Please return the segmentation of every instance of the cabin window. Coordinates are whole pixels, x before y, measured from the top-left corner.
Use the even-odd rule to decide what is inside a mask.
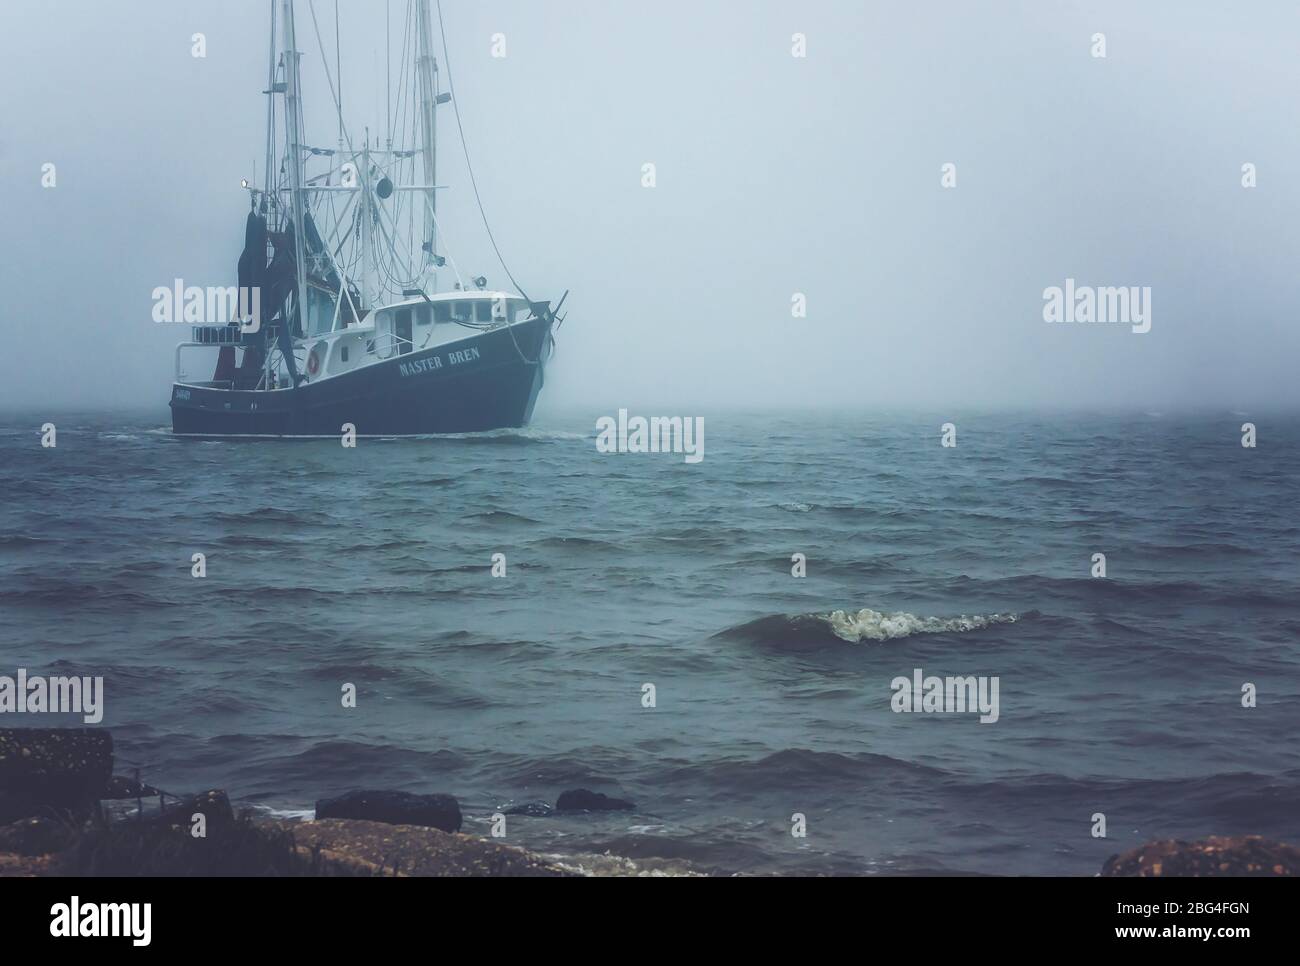
[[[451,321],[452,315],[450,303],[444,302],[437,302],[432,305],[433,311],[433,316],[435,323],[446,323]]]
[[[473,310],[472,303],[467,301],[459,301],[454,303],[453,314],[456,319],[462,321],[471,321],[473,318]]]
[[[417,326],[421,326],[429,324],[430,320],[430,307],[426,304],[417,307],[415,311],[415,321]]]
[[[482,323],[493,321],[492,310],[492,301],[480,300],[474,303],[475,307],[475,321]]]
[[[347,364],[349,357],[349,353],[348,346],[345,345],[341,347],[340,356],[342,362]]]

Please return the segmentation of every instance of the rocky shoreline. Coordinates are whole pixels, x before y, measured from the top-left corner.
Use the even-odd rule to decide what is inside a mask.
[[[113,774],[112,733],[103,729],[0,729],[0,876],[194,875],[277,876],[631,876],[685,874],[678,863],[669,871],[652,860],[632,860],[611,856],[549,856],[463,832],[459,801],[447,794],[420,795],[388,790],[356,790],[317,802],[313,820],[289,820],[238,812],[220,789],[183,797],[169,795],[131,778]],[[1188,841],[1156,841],[1107,859],[1100,876],[1300,876],[1300,849],[1253,835]],[[539,816],[560,813],[632,810],[634,804],[582,788],[563,791],[555,803],[535,802],[504,808],[503,814]]]
[[[608,856],[543,856],[490,838],[464,833],[459,800],[448,794],[418,795],[389,789],[355,790],[317,801],[313,820],[278,818],[248,810],[237,812],[225,791],[215,789],[188,796],[171,795],[128,776],[115,775],[112,735],[106,728],[40,729],[0,729],[0,876],[167,875],[485,876],[658,875],[667,874],[654,860],[634,861]],[[563,791],[554,803],[534,801],[502,808],[503,815],[542,815],[632,810],[635,804],[583,788]]]

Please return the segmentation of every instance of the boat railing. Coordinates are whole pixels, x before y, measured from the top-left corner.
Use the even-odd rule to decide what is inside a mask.
[[[176,380],[177,384],[188,387],[233,390],[236,386],[233,380],[190,380],[182,376]]]
[[[224,325],[191,325],[191,341],[198,345],[238,346],[243,344],[245,331],[241,326],[228,324]]]
[[[402,344],[409,345],[413,349],[417,348],[416,344],[411,340],[403,338],[390,331],[377,336],[371,341],[374,347],[373,352],[382,360],[386,360],[392,357]],[[385,352],[380,346],[383,339],[387,339],[387,347]]]

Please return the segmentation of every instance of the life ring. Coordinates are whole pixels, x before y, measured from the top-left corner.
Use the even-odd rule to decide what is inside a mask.
[[[317,375],[321,367],[321,357],[319,352],[320,346],[313,347],[308,357],[306,366],[308,373],[312,376]]]

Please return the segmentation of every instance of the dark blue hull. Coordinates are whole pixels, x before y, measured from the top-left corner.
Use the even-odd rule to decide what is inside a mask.
[[[291,390],[246,391],[174,384],[171,405],[174,434],[206,436],[342,436],[344,424],[351,424],[359,436],[419,435],[473,432],[527,425],[544,381],[543,364],[549,349],[550,319],[537,318],[433,348],[407,353]]]

